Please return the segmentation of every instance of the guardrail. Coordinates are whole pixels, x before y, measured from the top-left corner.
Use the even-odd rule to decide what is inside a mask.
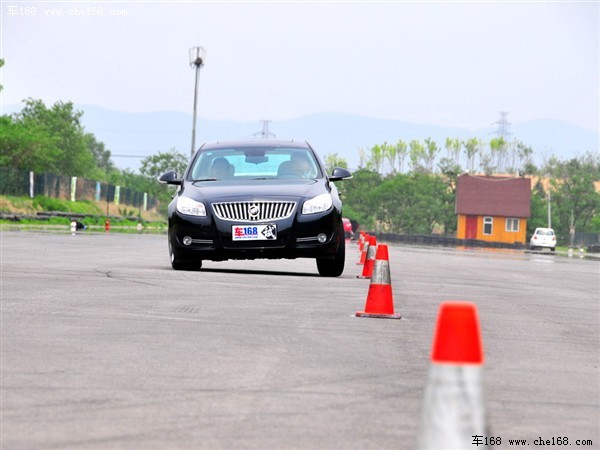
[[[100,214],[101,215],[93,214],[88,214],[64,212],[54,211],[49,212],[38,212],[34,215],[30,214],[20,214],[0,212],[0,219],[17,222],[24,220],[38,220],[43,221],[55,217],[74,219],[83,219],[88,218],[101,219],[103,220],[107,218],[111,220],[115,220],[122,219],[120,220],[140,221],[140,216],[123,216]],[[142,220],[146,223],[154,223],[155,221]]]
[[[386,233],[368,233],[378,237],[376,239],[394,243],[403,243],[419,245],[433,245],[453,247],[459,246],[472,247],[504,248],[507,249],[524,249],[529,247],[522,243],[513,243],[515,244],[497,242],[493,242],[471,239],[460,239],[453,237],[433,235],[410,235]]]
[[[401,243],[417,245],[456,247],[487,248],[522,250],[529,249],[529,245],[522,243],[517,243],[511,244],[507,243],[493,242],[471,239],[460,239],[452,237],[431,235],[403,235],[388,233],[383,233],[367,232],[370,234],[376,236],[377,240],[393,243]],[[591,244],[587,246],[587,253],[600,253],[600,244]],[[582,246],[576,246],[576,248],[586,248],[585,244]]]

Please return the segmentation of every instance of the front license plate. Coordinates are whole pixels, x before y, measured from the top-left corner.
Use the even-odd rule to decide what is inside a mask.
[[[232,240],[235,241],[262,240],[275,240],[277,237],[276,225],[272,224],[263,224],[259,225],[236,225],[232,226]]]

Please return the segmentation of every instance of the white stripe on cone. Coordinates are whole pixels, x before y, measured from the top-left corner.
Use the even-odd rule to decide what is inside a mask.
[[[482,366],[467,365],[433,364],[430,368],[418,438],[417,449],[422,450],[445,450],[474,449],[473,443],[476,436],[485,437],[485,417],[482,387]],[[477,448],[487,448],[481,445]]]
[[[483,438],[487,438],[482,387],[482,368],[484,360],[483,347],[476,305],[471,302],[443,302],[440,306],[435,329],[431,357],[431,363],[425,395],[420,428],[418,435],[417,450],[450,450],[473,449],[474,444],[479,447]]]

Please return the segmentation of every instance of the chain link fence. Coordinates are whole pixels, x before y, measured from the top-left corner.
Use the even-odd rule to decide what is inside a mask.
[[[24,170],[0,167],[0,195],[21,196],[28,196],[32,198],[39,195],[64,200],[79,200],[104,201],[120,205],[125,205],[137,208],[141,208],[145,211],[152,210],[158,207],[158,200],[144,192],[140,192],[127,188],[76,177],[70,177],[44,173],[40,174]]]

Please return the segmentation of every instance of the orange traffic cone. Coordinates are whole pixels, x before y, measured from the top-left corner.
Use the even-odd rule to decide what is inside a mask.
[[[363,237],[363,242],[360,249],[361,250],[361,254],[359,262],[355,263],[358,265],[364,265],[365,263],[369,245],[369,239],[368,235]]]
[[[378,245],[374,267],[365,307],[365,311],[355,313],[357,317],[364,317],[385,318],[400,319],[401,315],[394,313],[393,297],[389,265],[388,249],[387,245]]]
[[[474,442],[481,442],[487,436],[483,400],[481,375],[484,358],[476,306],[466,302],[445,302],[440,305],[431,357],[432,363],[426,388],[417,448],[422,449],[472,449]]]
[[[371,278],[373,270],[377,247],[376,236],[368,236],[368,242],[367,240],[368,245],[366,249],[366,257],[364,263],[362,275],[357,278]]]

